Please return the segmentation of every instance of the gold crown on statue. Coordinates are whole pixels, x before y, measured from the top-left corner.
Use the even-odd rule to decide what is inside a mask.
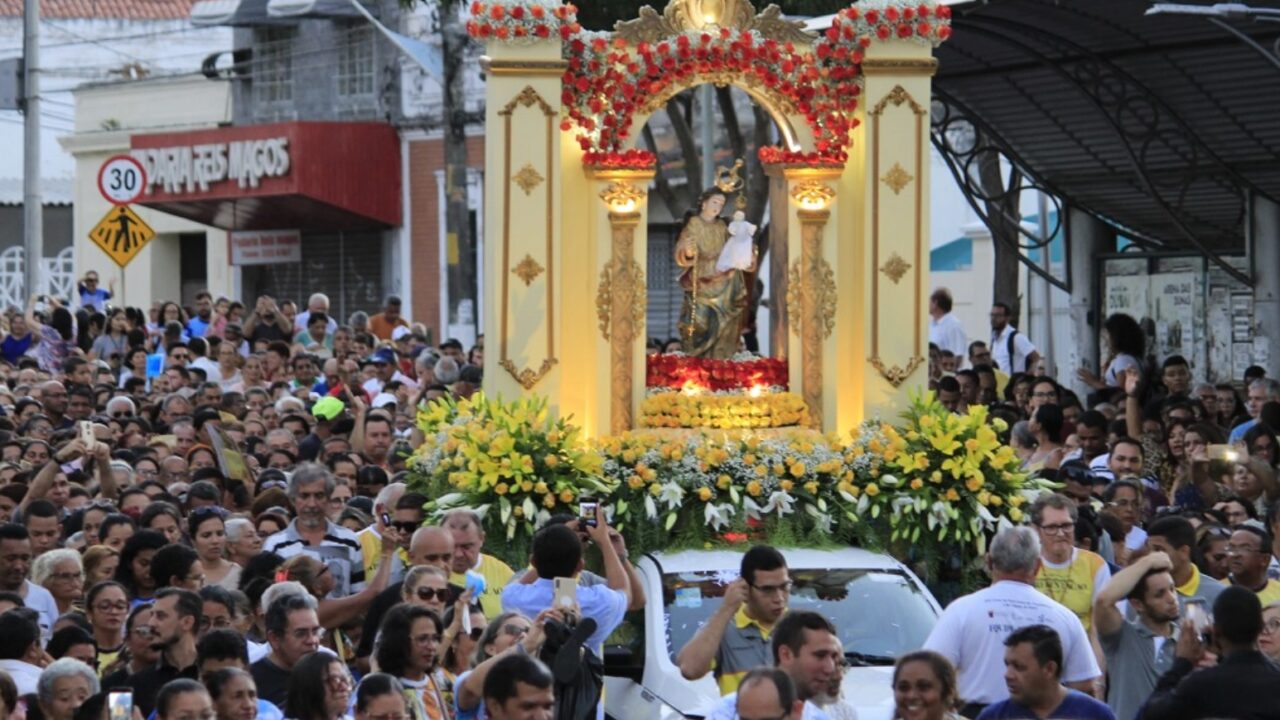
[[[735,202],[737,209],[745,209],[746,203],[745,195],[742,191],[746,181],[738,173],[745,165],[744,160],[739,157],[731,168],[717,167],[716,172],[715,186],[727,196],[738,192]]]

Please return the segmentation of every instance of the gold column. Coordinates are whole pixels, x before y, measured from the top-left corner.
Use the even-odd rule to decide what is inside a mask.
[[[643,267],[636,259],[636,231],[643,217],[641,210],[646,196],[645,188],[652,175],[651,171],[598,171],[593,174],[597,179],[611,182],[599,194],[607,207],[611,239],[610,258],[601,270],[597,289],[596,304],[601,337],[609,344],[609,415],[610,431],[616,435],[633,428],[636,403],[636,340],[643,344],[647,294]]]
[[[824,383],[823,370],[824,343],[833,330],[836,305],[834,274],[822,251],[824,231],[831,216],[830,205],[836,191],[824,182],[810,176],[792,187],[790,194],[799,206],[797,213],[801,228],[801,244],[799,262],[793,265],[788,279],[787,302],[790,314],[789,323],[801,340],[801,373],[802,395],[808,407],[810,426],[819,429],[823,428]]]

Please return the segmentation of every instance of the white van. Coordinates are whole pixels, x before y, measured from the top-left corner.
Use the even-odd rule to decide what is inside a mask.
[[[630,614],[605,646],[605,715],[616,720],[677,720],[702,717],[720,701],[718,688],[711,674],[694,682],[684,679],[673,659],[719,605],[727,584],[738,576],[742,553],[725,551],[686,551],[647,554],[636,563],[648,598],[645,609]],[[928,590],[905,566],[888,556],[854,548],[835,550],[783,549],[794,585],[789,608],[816,611],[831,619],[837,628],[849,663],[843,682],[845,698],[857,709],[859,720],[890,720],[893,712],[892,667],[896,657],[921,648],[942,610]]]

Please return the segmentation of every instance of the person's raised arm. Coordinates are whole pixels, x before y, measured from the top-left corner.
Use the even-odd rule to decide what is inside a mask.
[[[263,310],[265,297],[259,297],[253,310],[245,319],[242,328],[242,335],[246,338],[251,338],[257,326],[261,322],[260,314]]]
[[[32,481],[18,507],[19,511],[24,513],[28,505],[35,500],[45,498],[52,487],[60,468],[60,464],[74,457],[75,453],[70,451],[78,450],[84,446],[77,437],[66,444],[54,457],[41,468]]]
[[[545,640],[545,623],[549,618],[563,623],[563,614],[558,610],[547,609],[541,612],[533,622],[532,627],[521,642],[493,656],[476,666],[455,688],[457,710],[468,711],[476,709],[483,698],[483,688],[485,679],[494,665],[509,654],[520,652],[536,657],[540,651]]]
[[[1142,434],[1142,409],[1138,393],[1140,385],[1141,377],[1139,370],[1131,366],[1125,370],[1123,383],[1126,396],[1125,401],[1125,416],[1127,433],[1132,438],[1140,438]]]
[[[382,531],[382,545],[380,562],[373,577],[360,592],[341,598],[326,598],[319,603],[318,618],[322,626],[328,629],[341,627],[364,613],[379,593],[386,589],[389,583],[394,554],[399,546],[399,534],[395,528],[389,528]]]
[[[1146,574],[1153,571],[1172,571],[1171,559],[1163,552],[1153,552],[1140,559],[1116,574],[1104,585],[1094,603],[1093,612],[1093,624],[1100,638],[1113,635],[1121,629],[1125,620],[1116,605],[1125,600]]]
[[[43,326],[36,316],[35,311],[36,295],[30,295],[25,312],[25,319],[34,341],[39,342],[41,338],[41,334]]]
[[[728,625],[746,600],[749,588],[745,578],[739,578],[729,585],[725,592],[722,603],[708,621],[698,630],[694,636],[678,653],[676,663],[685,679],[696,680],[710,672]]]
[[[110,466],[111,456],[110,446],[102,442],[96,442],[91,450],[95,463],[95,468],[99,483],[99,495],[105,499],[114,500],[118,497],[119,491],[114,474]]]
[[[641,578],[634,564],[629,561],[629,553],[627,549],[625,540],[621,534],[615,530],[610,530],[610,540],[613,544],[614,548],[620,559],[627,577],[630,591],[630,600],[627,610],[632,611],[641,609],[645,606],[646,598]]]
[[[587,527],[587,531],[592,540],[601,551],[606,582],[610,589],[623,593],[629,606],[631,602],[631,587],[630,580],[623,562],[614,543],[609,536],[612,530],[608,525],[602,504],[596,506],[596,525]]]

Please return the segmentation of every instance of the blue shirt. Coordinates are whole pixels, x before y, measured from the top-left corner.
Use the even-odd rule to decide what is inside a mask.
[[[83,284],[79,284],[78,288],[80,299],[80,303],[83,308],[95,310],[99,312],[103,312],[105,308],[106,302],[112,298],[112,293],[106,290],[99,288],[90,293]]]
[[[598,628],[588,639],[586,644],[599,658],[603,659],[602,649],[604,641],[623,620],[628,605],[625,593],[611,589],[605,585],[585,586],[579,585],[576,590],[578,603],[583,616],[596,620]],[[519,612],[529,618],[535,618],[541,611],[551,608],[554,595],[554,584],[552,579],[540,578],[531,584],[511,583],[502,591],[501,599],[503,612]]]
[[[1056,720],[1116,720],[1116,716],[1107,705],[1078,691],[1069,689],[1062,703],[1047,716]],[[1039,720],[1030,709],[1010,699],[988,705],[975,720]]]
[[[1251,419],[1233,428],[1228,439],[1228,444],[1235,444],[1243,441],[1244,435],[1258,423],[1258,419]]]
[[[198,316],[194,316],[188,321],[187,330],[191,337],[205,337],[212,323],[203,320]]]
[[[458,705],[459,689],[466,678],[468,678],[472,671],[468,670],[458,675],[454,683],[453,702],[453,714],[455,720],[477,720],[488,717],[484,711],[484,703],[482,698],[477,706],[468,710],[464,710]]]

